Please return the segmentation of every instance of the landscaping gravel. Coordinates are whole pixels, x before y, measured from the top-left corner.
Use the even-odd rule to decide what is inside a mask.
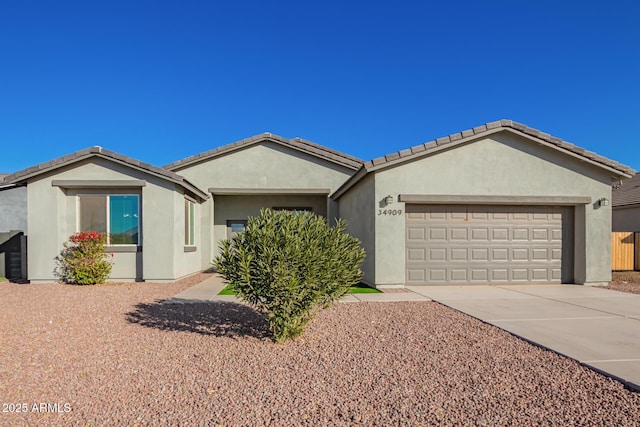
[[[623,272],[612,272],[612,281],[608,285],[603,287],[606,288],[618,291],[631,293],[640,294],[640,272],[636,271],[627,271]]]
[[[231,303],[187,304],[159,304],[163,300],[208,276],[200,275],[172,284],[129,284],[82,287],[57,284],[34,285],[0,284],[0,407],[0,425],[192,426],[397,425],[598,425],[625,426],[640,425],[640,393],[629,392],[620,384],[555,353],[535,347],[503,331],[433,302],[371,303],[341,303],[320,313],[300,340],[279,345],[272,342],[263,319],[248,306]],[[7,412],[25,403],[27,413]]]

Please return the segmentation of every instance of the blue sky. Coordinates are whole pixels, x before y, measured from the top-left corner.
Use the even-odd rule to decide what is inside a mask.
[[[3,2],[0,6],[0,172],[13,172],[95,144],[159,166],[224,144],[267,131],[287,137],[298,136],[365,159],[369,159],[494,120],[508,118],[552,134],[640,170],[640,27],[637,23],[640,7],[637,2],[479,1],[444,2],[416,1],[186,1],[27,1]]]

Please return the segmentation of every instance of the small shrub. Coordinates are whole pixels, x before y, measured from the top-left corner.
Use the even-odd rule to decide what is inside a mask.
[[[227,281],[237,296],[264,312],[275,339],[279,342],[295,338],[303,332],[306,325],[320,309],[328,307],[347,292],[349,287],[358,283],[362,276],[361,266],[365,253],[357,239],[345,233],[346,222],[337,220],[335,227],[329,226],[323,218],[312,213],[299,213],[265,209],[256,217],[249,218],[247,227],[231,239],[221,242],[221,253],[214,261],[214,265]]]
[[[60,254],[56,259],[57,266],[55,273],[61,280],[67,283],[82,285],[92,285],[105,282],[108,279],[111,272],[112,264],[108,261],[108,257],[106,251],[106,242],[107,238],[106,234],[93,231],[88,232],[82,232],[71,235],[68,241],[63,244],[63,248]]]

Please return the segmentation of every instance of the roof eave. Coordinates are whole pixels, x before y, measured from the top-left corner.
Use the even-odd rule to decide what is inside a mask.
[[[9,178],[6,182],[9,184],[18,185],[26,182],[30,179],[36,176],[52,172],[63,167],[69,166],[93,157],[98,157],[142,172],[149,175],[171,182],[180,186],[204,200],[208,199],[209,195],[185,179],[180,179],[163,174],[137,165],[126,161],[101,151],[91,151],[91,150],[78,156],[64,160],[67,156],[54,160],[49,166],[41,167],[43,165],[38,165],[24,170],[24,175],[17,171],[18,176],[10,175],[5,178]],[[173,172],[170,173],[177,175]]]
[[[164,168],[170,171],[180,170],[198,163],[204,162],[216,157],[224,155],[262,143],[267,142],[275,143],[305,154],[310,155],[351,170],[357,171],[364,162],[359,159],[299,138],[295,138],[291,140],[269,133],[263,134],[242,140],[177,161],[164,166]],[[327,151],[329,154],[324,154],[320,151]]]

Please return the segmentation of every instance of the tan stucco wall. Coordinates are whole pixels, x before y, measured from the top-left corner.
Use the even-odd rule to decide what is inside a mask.
[[[327,188],[332,191],[338,188],[353,172],[349,169],[304,153],[272,143],[265,143],[248,147],[199,163],[194,164],[174,170],[200,188],[205,190],[212,187],[221,188],[250,188],[273,189],[308,188]]]
[[[185,247],[184,243],[185,239],[184,220],[185,216],[184,209],[184,195],[178,191],[173,193],[174,199],[174,230],[173,234],[176,240],[172,246],[174,251],[174,268],[176,279],[200,271],[205,270],[208,266],[202,266],[201,257],[202,230],[200,221],[198,220],[201,216],[202,212],[202,205],[195,203],[195,251],[185,251]],[[191,202],[196,200],[190,198]]]
[[[617,232],[631,231],[636,232],[640,232],[640,206],[634,205],[636,206],[625,206],[613,208],[612,219],[612,231]]]
[[[184,228],[183,195],[176,189],[174,184],[125,166],[97,158],[93,158],[39,176],[29,181],[27,187],[29,208],[28,215],[29,236],[30,242],[28,246],[29,278],[32,282],[49,282],[55,280],[53,273],[55,266],[54,258],[59,254],[63,244],[76,230],[77,194],[141,194],[141,208],[140,212],[142,252],[114,252],[112,280],[172,281],[183,275],[199,271],[199,262],[193,263],[191,258],[198,257],[199,253],[175,254],[183,250]],[[146,186],[123,189],[117,188],[66,189],[52,186],[52,180],[145,180]]]
[[[210,188],[269,191],[273,191],[274,195],[261,195],[251,194],[232,196],[216,196],[203,203],[201,207],[202,216],[201,233],[202,242],[201,267],[206,270],[217,253],[219,242],[226,237],[226,219],[244,219],[251,215],[256,215],[261,207],[286,206],[312,206],[315,212],[327,217],[332,221],[337,215],[338,205],[327,197],[353,174],[353,170],[274,143],[264,143],[245,148],[198,163],[176,169],[175,172],[183,176],[195,185],[206,191]],[[275,195],[278,191],[292,189],[326,189],[326,194],[321,196],[300,195],[290,196]]]
[[[601,197],[611,198],[610,175],[603,170],[508,132],[502,132],[437,154],[376,172],[374,202],[368,208],[377,212],[379,201],[390,194],[395,200],[387,209],[402,209],[403,215],[375,215],[375,284],[380,285],[403,285],[405,280],[405,204],[397,200],[400,194],[510,196],[558,196],[591,197],[594,202]],[[611,207],[596,208],[590,204],[575,207],[575,234],[574,278],[577,283],[602,283],[610,280],[610,247]]]
[[[356,187],[342,196],[339,201],[339,216],[347,222],[347,232],[361,241],[361,245],[365,249],[366,255],[362,268],[364,273],[362,281],[367,284],[371,285],[375,284],[376,243],[375,222],[375,205],[375,179],[373,175],[369,175],[356,184]]]

